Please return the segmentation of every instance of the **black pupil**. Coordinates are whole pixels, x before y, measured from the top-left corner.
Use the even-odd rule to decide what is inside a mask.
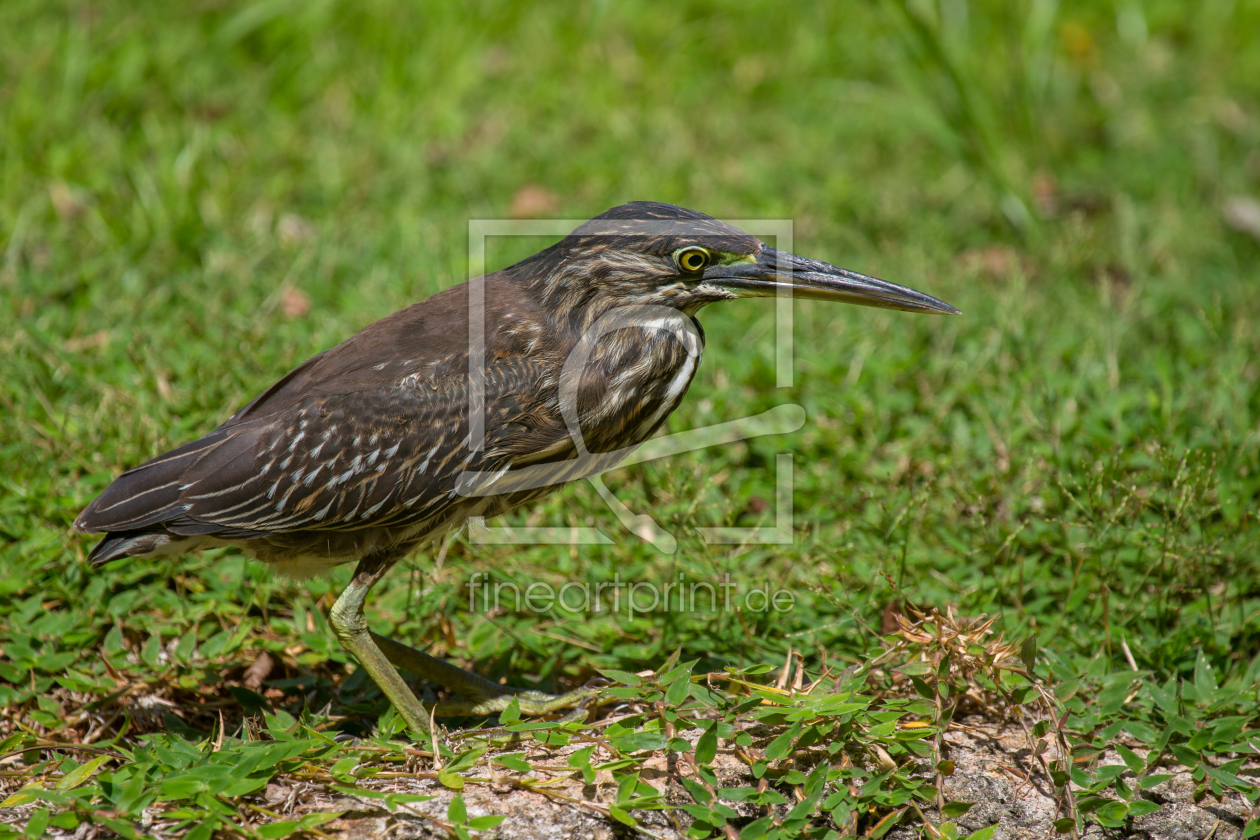
[[[704,260],[703,256],[697,252],[692,252],[684,256],[684,267],[690,270],[698,270],[702,265]]]

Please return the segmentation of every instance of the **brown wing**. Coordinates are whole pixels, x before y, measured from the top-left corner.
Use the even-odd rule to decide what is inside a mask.
[[[455,499],[455,480],[464,469],[493,470],[513,453],[552,445],[563,432],[538,405],[544,362],[522,359],[496,335],[486,381],[486,448],[474,455],[468,448],[466,287],[456,287],[368,327],[350,340],[295,369],[209,434],[123,474],[80,514],[75,524],[80,531],[113,533],[158,530],[178,535],[240,540],[304,531],[344,530],[404,524],[434,515]],[[487,300],[510,301],[488,278]]]

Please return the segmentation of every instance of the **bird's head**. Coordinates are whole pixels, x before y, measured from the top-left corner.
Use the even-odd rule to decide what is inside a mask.
[[[561,309],[569,311],[599,303],[606,305],[668,305],[691,314],[704,305],[723,300],[789,293],[797,298],[833,301],[906,311],[957,314],[955,307],[915,290],[769,247],[752,235],[701,213],[663,203],[633,202],[609,210],[578,227],[562,241],[509,269]]]

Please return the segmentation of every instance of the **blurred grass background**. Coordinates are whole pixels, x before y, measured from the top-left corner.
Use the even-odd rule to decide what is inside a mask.
[[[1222,705],[1256,714],[1260,629],[1256,508],[1260,493],[1260,307],[1256,292],[1260,223],[1260,5],[1243,2],[967,2],[803,5],[627,2],[565,5],[199,1],[185,4],[5,2],[0,11],[0,341],[0,702],[9,720],[48,734],[90,725],[83,705],[117,690],[108,671],[173,701],[183,724],[206,732],[217,710],[239,708],[246,694],[225,695],[263,649],[278,661],[264,694],[276,705],[380,709],[322,624],[336,579],[293,584],[228,549],[175,561],[134,561],[92,571],[82,562],[91,541],[69,534],[72,517],[120,471],[208,430],[291,367],[385,314],[467,278],[468,218],[588,217],[630,199],[669,201],[720,217],[793,219],[796,252],[915,287],[951,302],[966,314],[949,319],[797,303],[795,386],[775,389],[773,306],[750,301],[706,311],[707,358],[670,430],[708,425],[795,401],[809,413],[803,430],[618,471],[607,479],[622,500],[672,529],[681,547],[669,557],[622,531],[589,485],[571,488],[513,522],[604,527],[614,546],[510,548],[453,543],[393,573],[374,601],[375,625],[493,675],[524,674],[550,687],[581,682],[597,667],[650,668],[678,649],[710,666],[779,662],[793,648],[814,668],[864,660],[877,645],[884,608],[899,599],[1001,616],[998,627],[1017,638],[1034,634],[1061,677],[1135,672],[1157,683],[1207,670],[1233,691]],[[622,615],[469,611],[465,581],[487,568],[501,581],[735,580],[794,592],[791,612]],[[694,528],[767,521],[777,452],[794,454],[796,540],[792,546],[704,546]],[[491,269],[519,256],[509,243],[491,248]]]

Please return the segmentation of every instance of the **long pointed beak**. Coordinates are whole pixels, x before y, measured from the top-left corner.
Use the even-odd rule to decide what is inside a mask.
[[[766,247],[754,262],[712,266],[704,274],[704,282],[728,289],[741,296],[770,296],[786,292],[798,298],[840,302],[875,307],[915,312],[961,314],[956,308],[938,299],[906,287],[830,265]]]

